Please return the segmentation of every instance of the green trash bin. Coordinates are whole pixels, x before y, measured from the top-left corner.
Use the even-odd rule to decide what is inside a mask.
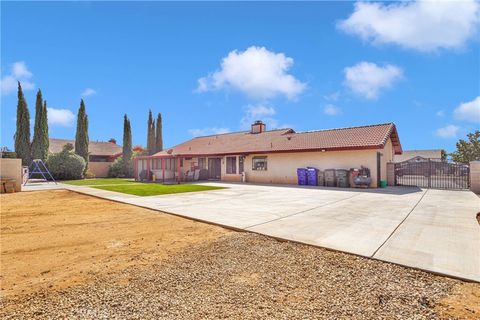
[[[380,188],[386,188],[387,186],[387,181],[385,180],[380,180]]]

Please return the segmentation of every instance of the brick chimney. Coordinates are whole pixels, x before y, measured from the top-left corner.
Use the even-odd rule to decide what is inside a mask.
[[[266,131],[266,125],[260,120],[256,120],[251,126],[251,132],[252,134],[256,134],[261,133]]]

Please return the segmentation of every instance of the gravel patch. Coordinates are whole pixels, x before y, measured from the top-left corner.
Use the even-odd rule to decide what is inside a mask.
[[[248,233],[231,233],[211,242],[194,246],[177,254],[168,261],[144,267],[132,267],[109,277],[98,278],[91,284],[72,287],[58,292],[47,291],[1,301],[0,315],[1,319],[159,319],[260,319],[337,319],[341,318],[368,319],[429,319],[436,318],[434,307],[439,300],[450,292],[458,281],[378,261],[290,242],[282,242],[260,235]]]

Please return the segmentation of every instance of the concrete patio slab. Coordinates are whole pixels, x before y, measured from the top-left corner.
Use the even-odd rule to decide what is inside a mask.
[[[425,191],[401,195],[361,193],[351,198],[336,202],[282,219],[268,223],[248,228],[248,230],[290,240],[298,241],[361,255],[371,257],[375,252],[388,238],[394,230],[409,213],[421,198]]]
[[[476,215],[480,210],[480,198],[471,192],[463,191],[456,191],[434,190],[430,189],[410,215],[398,228],[374,256],[379,259],[431,271],[473,280],[480,281],[480,227],[476,219]]]

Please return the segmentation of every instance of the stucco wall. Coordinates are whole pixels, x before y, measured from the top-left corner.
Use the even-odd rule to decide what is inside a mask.
[[[107,177],[108,175],[108,171],[110,167],[113,162],[89,162],[89,169],[94,175],[95,173],[95,177],[100,178]]]
[[[388,140],[384,148],[384,149],[378,151],[382,154],[381,159],[381,168],[380,179],[383,180],[387,180],[387,170],[386,170],[388,161],[389,162],[393,162],[394,156],[394,151],[392,143],[390,139],[388,139]]]
[[[3,178],[15,179],[15,191],[20,193],[23,179],[22,178],[22,168],[21,159],[16,159],[0,158],[0,176]]]
[[[311,166],[321,170],[330,169],[341,169],[360,168],[362,165],[370,169],[372,178],[372,187],[377,187],[377,150],[360,150],[356,151],[343,151],[321,152],[283,153],[275,153],[260,155],[250,155],[246,157],[245,162],[246,182],[268,183],[297,184],[297,176],[296,172],[297,168]],[[253,156],[267,156],[267,171],[258,171],[252,170],[252,160]],[[386,161],[383,170],[386,173]]]
[[[474,192],[475,193],[480,194],[480,161],[472,161],[474,162],[470,162],[470,190]]]

